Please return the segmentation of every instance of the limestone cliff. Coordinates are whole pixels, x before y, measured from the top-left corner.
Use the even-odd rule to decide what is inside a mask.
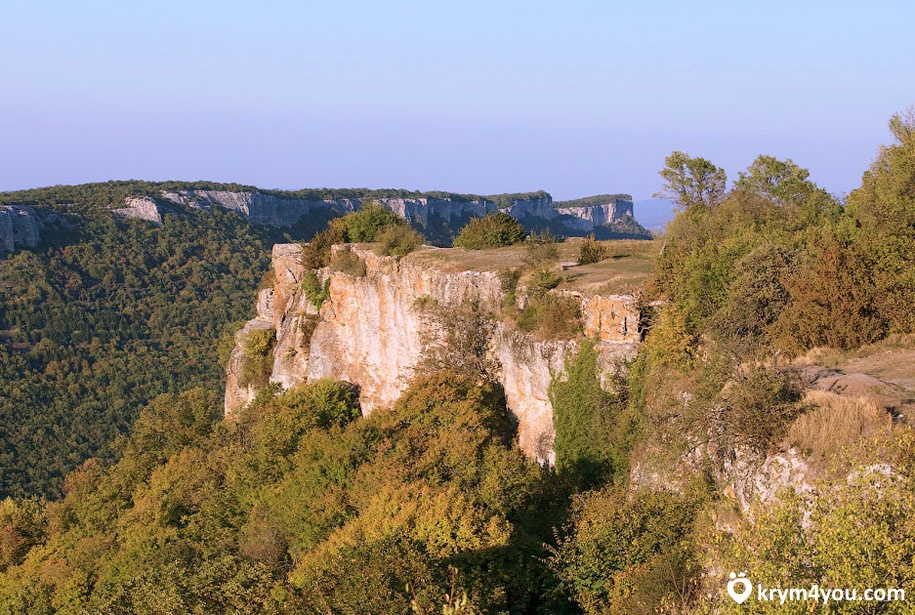
[[[32,208],[23,206],[0,206],[0,252],[10,252],[24,247],[33,248],[38,245],[40,234],[41,223],[36,213]]]
[[[237,212],[256,224],[285,227],[293,226],[304,216],[316,215],[334,217],[360,209],[367,201],[376,201],[407,220],[432,240],[446,243],[472,217],[481,217],[492,212],[503,211],[518,219],[529,229],[550,227],[557,234],[572,236],[604,231],[609,233],[622,223],[626,232],[648,236],[634,221],[632,200],[624,195],[610,195],[575,201],[554,203],[550,195],[544,192],[496,197],[444,194],[388,197],[384,196],[354,196],[327,198],[299,196],[295,193],[188,189],[177,191],[160,191],[156,196],[128,197],[123,208],[113,210],[120,215],[144,219],[160,225],[162,210],[177,205],[198,208],[218,207]]]
[[[117,215],[125,217],[141,219],[149,221],[156,225],[161,225],[162,221],[161,211],[158,205],[152,198],[146,197],[128,197],[125,201],[125,208],[111,210]]]
[[[365,275],[356,276],[328,269],[321,270],[322,279],[329,281],[329,296],[317,310],[303,293],[302,282],[306,272],[300,261],[300,246],[282,243],[273,248],[274,287],[261,292],[257,315],[238,336],[239,344],[227,369],[226,414],[231,414],[248,403],[256,391],[238,386],[242,338],[252,328],[272,327],[277,333],[271,380],[286,388],[321,377],[350,381],[360,386],[363,413],[392,404],[408,385],[430,340],[430,319],[423,305],[460,306],[472,301],[493,315],[499,314],[505,297],[497,272],[482,267],[461,269],[446,259],[424,258],[445,250],[426,247],[397,261],[356,245],[351,250],[365,262]],[[491,356],[501,364],[500,377],[510,409],[518,419],[521,447],[530,455],[545,461],[552,461],[552,409],[547,392],[552,378],[561,374],[567,357],[578,349],[579,340],[545,340],[519,331],[498,320],[489,344]],[[639,340],[639,311],[633,296],[582,296],[576,293],[567,293],[581,302],[583,332],[597,341],[603,370],[611,371],[617,358],[631,354]]]

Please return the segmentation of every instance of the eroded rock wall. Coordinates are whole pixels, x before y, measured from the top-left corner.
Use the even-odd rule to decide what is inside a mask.
[[[617,198],[602,204],[568,207],[556,206],[549,194],[514,199],[509,203],[499,205],[485,198],[465,199],[446,197],[397,197],[373,199],[421,229],[442,231],[441,225],[456,233],[470,217],[481,217],[496,211],[503,211],[526,223],[546,224],[558,219],[568,234],[585,234],[620,220],[627,214],[632,216],[632,202]],[[256,224],[286,227],[292,226],[304,216],[315,214],[338,216],[360,209],[369,200],[360,198],[308,199],[257,191],[193,190],[159,192],[158,201],[150,197],[131,197],[126,200],[125,207],[114,210],[119,215],[144,219],[161,225],[161,208],[171,203],[197,208],[218,207],[237,212]]]
[[[424,347],[436,334],[426,306],[458,307],[472,301],[488,312],[499,314],[504,296],[496,271],[452,271],[409,255],[399,261],[357,246],[351,248],[365,263],[365,276],[355,276],[339,271],[321,270],[321,283],[329,279],[329,298],[317,309],[301,289],[306,272],[299,259],[300,245],[278,244],[273,251],[275,285],[268,298],[262,290],[257,317],[245,327],[273,326],[277,336],[271,380],[287,388],[318,378],[344,379],[360,386],[363,414],[391,405],[407,387],[423,356]],[[489,352],[501,363],[500,377],[509,407],[518,419],[520,444],[529,455],[552,462],[552,409],[547,391],[553,378],[561,374],[567,357],[577,352],[579,341],[542,340],[497,321]],[[584,333],[598,342],[602,371],[610,373],[617,359],[631,355],[638,341],[638,306],[630,296],[588,297],[573,295],[581,299]],[[238,347],[227,370],[226,413],[230,414],[249,403],[255,392],[238,387],[237,371],[243,358]]]
[[[36,212],[30,207],[14,205],[16,206],[0,206],[0,252],[10,252],[22,248],[33,248],[37,246],[39,241],[41,224]]]

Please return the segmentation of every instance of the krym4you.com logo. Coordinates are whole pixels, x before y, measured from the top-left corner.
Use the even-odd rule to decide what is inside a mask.
[[[906,591],[901,588],[868,588],[861,590],[854,588],[827,588],[814,584],[809,587],[793,587],[789,588],[773,587],[766,587],[761,584],[755,584],[755,593],[757,601],[764,602],[778,602],[782,605],[786,602],[814,600],[825,605],[830,602],[849,601],[883,602],[906,601]],[[744,571],[739,573],[731,572],[726,587],[727,594],[738,604],[742,604],[754,594],[754,584],[747,576],[748,572]]]

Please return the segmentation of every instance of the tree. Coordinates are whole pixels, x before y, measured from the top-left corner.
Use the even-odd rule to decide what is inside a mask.
[[[735,186],[738,191],[757,195],[779,204],[801,203],[818,190],[817,186],[812,182],[808,180],[809,170],[800,167],[790,159],[783,161],[771,156],[759,155],[748,168],[746,173],[741,172]]]
[[[896,144],[882,148],[877,159],[864,175],[861,186],[849,196],[846,210],[856,229],[856,247],[874,264],[869,276],[875,286],[876,306],[878,311],[890,324],[889,332],[910,332],[915,330],[915,313],[911,308],[915,295],[915,204],[915,107],[893,117],[888,124],[897,141]]]
[[[665,161],[665,167],[659,173],[665,182],[662,190],[654,196],[669,198],[676,200],[682,210],[689,210],[697,206],[714,207],[723,199],[726,189],[726,172],[704,158],[690,156],[684,152],[674,151]]]

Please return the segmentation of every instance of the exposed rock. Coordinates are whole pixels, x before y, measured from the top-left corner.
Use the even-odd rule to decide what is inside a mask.
[[[356,199],[314,200],[280,197],[272,194],[255,191],[236,192],[212,190],[187,190],[178,192],[162,192],[160,197],[175,203],[197,208],[209,208],[215,206],[240,213],[253,223],[275,226],[293,226],[301,217],[317,211],[332,211],[336,216],[360,209],[360,201]]]
[[[301,283],[305,273],[298,245],[278,244],[273,251],[275,285],[271,296],[263,291],[258,302],[258,316],[248,325],[261,326],[268,322],[278,332],[271,380],[287,388],[318,378],[344,379],[360,386],[363,414],[392,404],[407,387],[421,359],[431,323],[422,305],[433,302],[441,306],[460,306],[471,300],[490,313],[499,314],[504,296],[497,273],[490,271],[448,271],[409,255],[399,261],[356,246],[350,249],[366,263],[366,273],[363,277],[326,269],[321,272],[322,280],[330,280],[329,297],[318,311],[302,293]],[[502,364],[500,377],[509,407],[518,419],[520,444],[529,455],[552,462],[552,409],[547,392],[552,379],[563,371],[566,358],[578,349],[578,341],[540,340],[497,321],[489,352]],[[623,296],[581,298],[584,332],[595,339],[600,352],[602,373],[612,372],[617,359],[632,354],[638,342],[638,308],[633,297]],[[237,387],[238,362],[229,364],[225,411],[230,415],[249,402],[254,393]]]
[[[616,198],[611,201],[591,206],[577,207],[565,207],[559,206],[554,209],[560,215],[568,216],[572,219],[565,222],[567,226],[581,232],[591,232],[597,227],[609,225],[626,217],[633,218],[633,202],[620,198]]]
[[[831,369],[816,365],[809,365],[798,368],[798,372],[802,379],[813,388],[849,397],[856,397],[872,399],[877,405],[896,413],[910,407],[911,392],[895,383],[885,381],[865,373],[846,373],[837,369]]]
[[[224,403],[226,408],[244,408],[253,400],[257,393],[257,389],[252,385],[241,386],[240,377],[245,359],[244,348],[244,341],[248,334],[255,330],[274,330],[273,320],[274,296],[274,289],[267,288],[260,291],[258,295],[256,317],[245,324],[235,335],[236,344],[231,354],[226,368],[227,378],[226,390]]]
[[[149,221],[156,225],[161,225],[162,221],[161,212],[158,204],[151,197],[127,197],[125,200],[126,207],[112,210],[114,214],[125,217],[141,219]]]
[[[320,212],[337,216],[360,209],[369,201],[377,202],[404,218],[428,235],[447,237],[455,233],[472,217],[481,217],[496,211],[504,211],[528,225],[555,225],[567,235],[583,235],[632,217],[633,203],[621,197],[614,197],[607,202],[584,206],[557,207],[548,194],[542,193],[532,196],[515,198],[506,204],[498,205],[493,201],[482,197],[471,198],[433,197],[420,196],[408,197],[309,199],[257,191],[185,190],[176,192],[161,191],[160,196],[164,201],[196,208],[219,207],[238,212],[254,223],[276,226],[292,226],[304,216]],[[151,216],[154,203],[147,196],[143,205],[130,203],[128,208],[117,211],[123,215]]]
[[[12,206],[0,206],[0,252],[10,252],[25,247],[34,249],[39,243],[41,223],[35,211],[30,207],[14,205]]]

